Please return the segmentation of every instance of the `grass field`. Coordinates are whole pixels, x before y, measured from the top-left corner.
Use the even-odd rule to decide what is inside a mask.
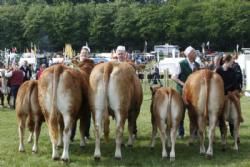
[[[92,139],[88,141],[87,145],[83,150],[79,146],[79,132],[77,132],[76,140],[70,145],[70,163],[65,164],[60,161],[55,161],[51,160],[51,146],[46,125],[43,123],[39,144],[39,151],[36,155],[31,153],[32,144],[25,143],[26,153],[18,153],[18,135],[15,111],[7,109],[0,109],[0,167],[47,167],[68,166],[72,167],[79,166],[151,166],[172,166],[176,167],[181,166],[192,166],[213,167],[218,166],[241,167],[250,167],[250,113],[248,109],[250,106],[250,98],[244,97],[242,98],[241,102],[243,114],[245,121],[241,126],[240,130],[241,142],[239,146],[239,152],[236,152],[232,149],[233,143],[232,137],[228,137],[228,145],[226,152],[222,152],[221,147],[218,129],[216,131],[216,141],[214,147],[214,157],[210,160],[207,159],[199,154],[199,144],[197,141],[194,146],[188,146],[187,144],[189,135],[187,133],[184,139],[177,139],[176,146],[176,158],[175,162],[170,162],[169,159],[162,160],[161,155],[161,144],[160,139],[158,136],[155,148],[151,151],[149,147],[151,132],[151,121],[149,107],[151,102],[149,89],[147,85],[144,85],[144,99],[141,111],[138,120],[138,139],[135,143],[133,148],[122,147],[122,151],[123,159],[120,161],[114,159],[115,144],[114,141],[114,121],[112,121],[111,127],[110,142],[107,144],[102,141],[101,148],[102,156],[101,161],[97,162],[93,160],[94,146],[94,140],[93,129],[91,126],[91,135]],[[186,115],[185,125],[186,133],[188,130],[188,120]],[[124,140],[126,141],[128,137],[127,126],[124,135]],[[26,129],[26,140],[28,134]],[[207,137],[206,139],[206,147],[207,145]]]

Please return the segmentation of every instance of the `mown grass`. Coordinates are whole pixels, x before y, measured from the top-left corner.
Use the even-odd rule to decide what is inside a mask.
[[[68,166],[72,167],[79,166],[155,166],[172,166],[176,167],[181,166],[197,166],[208,167],[213,166],[246,167],[250,166],[250,114],[248,110],[250,106],[250,98],[243,97],[241,103],[245,122],[242,124],[240,129],[241,143],[239,147],[239,152],[236,152],[232,149],[233,143],[232,137],[228,137],[228,145],[226,152],[221,152],[221,147],[218,129],[216,131],[216,141],[214,147],[214,157],[210,160],[207,159],[199,154],[199,145],[198,141],[194,146],[188,146],[188,133],[184,139],[177,139],[176,148],[176,158],[175,162],[170,162],[169,159],[165,160],[162,160],[161,155],[161,143],[159,137],[157,139],[156,145],[154,149],[150,150],[149,146],[151,134],[151,121],[149,108],[151,101],[149,89],[147,84],[144,84],[144,99],[141,111],[138,120],[138,139],[135,143],[133,148],[122,147],[122,153],[123,157],[121,161],[116,160],[113,158],[115,149],[114,136],[114,121],[112,121],[111,127],[110,142],[106,144],[102,141],[101,146],[102,158],[98,163],[93,159],[94,147],[94,141],[93,128],[91,128],[91,135],[92,139],[88,142],[87,146],[82,150],[79,146],[79,131],[77,134],[76,139],[70,146],[70,163],[66,164],[59,161],[55,161],[51,160],[51,146],[46,125],[43,123],[39,144],[39,151],[36,155],[31,153],[32,144],[27,144],[27,138],[28,134],[26,129],[26,141],[25,145],[26,151],[25,153],[18,153],[18,133],[17,129],[16,116],[14,110],[5,109],[1,109],[0,116],[0,167],[47,167]],[[188,120],[186,115],[185,126],[186,132],[188,132]],[[127,127],[124,134],[124,140],[126,141],[128,137]],[[61,148],[59,152],[63,152]],[[207,138],[206,140],[206,147],[207,145]]]

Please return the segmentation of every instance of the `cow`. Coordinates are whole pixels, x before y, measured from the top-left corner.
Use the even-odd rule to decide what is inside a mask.
[[[192,143],[195,136],[195,132],[197,129],[200,139],[200,153],[205,155],[205,145],[204,147],[205,133],[206,125],[209,125],[208,137],[209,141],[209,145],[206,154],[207,158],[211,158],[213,155],[213,142],[215,130],[216,125],[218,118],[222,111],[224,103],[224,86],[222,78],[218,74],[207,69],[202,69],[191,74],[186,81],[184,85],[183,92],[183,99],[188,109],[188,113],[190,121],[190,144]]]
[[[136,120],[139,114],[142,101],[142,89],[139,78],[137,77],[136,72],[134,66],[129,63],[125,62],[117,62],[113,61],[115,62],[110,62],[99,64],[95,67],[91,73],[90,78],[90,93],[91,107],[95,130],[95,138],[96,136],[94,156],[95,160],[99,160],[101,157],[100,144],[100,140],[102,128],[103,118],[107,118],[108,112],[115,117],[116,123],[116,142],[115,159],[122,159],[121,148],[122,140],[125,122],[128,118],[128,129],[129,133],[128,146],[132,146],[134,141],[134,136],[136,132]],[[106,134],[107,132],[107,125],[108,124],[104,123],[104,128]]]
[[[171,161],[175,160],[175,152],[176,130],[177,132],[182,116],[183,118],[184,110],[184,106],[182,98],[174,89],[170,88],[165,88],[157,86],[155,87],[151,87],[152,96],[151,111],[152,133],[151,148],[153,148],[155,144],[155,140],[157,132],[157,127],[159,128],[162,145],[162,158],[167,158],[166,144],[166,134],[168,138],[168,144],[169,148],[171,145],[170,159]]]
[[[16,102],[16,113],[18,125],[19,137],[19,151],[21,152],[25,152],[23,139],[24,137],[24,133],[27,117],[28,119],[28,125],[30,133],[30,138],[29,136],[28,142],[31,142],[33,134],[34,134],[34,143],[32,148],[32,152],[37,152],[38,150],[38,141],[40,133],[42,123],[44,122],[44,117],[41,110],[38,100],[38,88],[37,81],[35,80],[29,80],[22,84],[18,92]]]
[[[68,153],[71,131],[73,125],[77,118],[81,119],[80,120],[80,129],[81,137],[80,146],[85,146],[84,131],[85,133],[85,121],[86,123],[88,118],[87,116],[90,111],[88,94],[89,96],[89,75],[91,71],[94,66],[94,62],[90,59],[86,59],[76,68],[71,68],[61,64],[54,65],[44,70],[39,80],[38,86],[39,100],[40,105],[46,122],[48,126],[50,137],[52,144],[52,160],[58,160],[59,156],[58,152],[56,148],[59,141],[61,134],[63,137],[63,152],[60,160],[69,161],[69,153]]]
[[[223,111],[221,115],[223,118],[219,120],[224,122],[220,122],[220,128],[222,136],[227,136],[227,129],[224,121],[226,121],[233,124],[234,130],[233,128],[234,146],[234,150],[238,151],[238,144],[240,141],[239,136],[239,131],[240,123],[244,121],[243,120],[241,112],[240,99],[240,95],[238,91],[234,91],[232,92],[228,92],[228,94],[225,99],[225,103]],[[224,146],[223,150],[225,148],[226,142],[224,138]]]

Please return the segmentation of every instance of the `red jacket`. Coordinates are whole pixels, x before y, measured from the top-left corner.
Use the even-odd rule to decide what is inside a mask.
[[[9,83],[10,81],[10,86],[19,85],[21,85],[23,82],[24,77],[23,72],[24,71],[18,70],[14,70],[12,73],[12,78],[11,76]]]

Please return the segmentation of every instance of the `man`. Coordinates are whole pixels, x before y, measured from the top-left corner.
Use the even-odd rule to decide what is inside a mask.
[[[125,46],[121,46],[121,45],[117,47],[116,52],[116,56],[119,62],[125,62],[127,59],[127,55],[126,51]]]
[[[30,80],[31,76],[32,76],[32,72],[30,66],[29,68],[28,63],[25,59],[24,63],[25,64],[21,66],[20,70],[22,70],[25,74],[24,78],[24,82],[28,80]]]
[[[17,93],[20,86],[23,82],[24,81],[25,73],[24,71],[20,70],[16,64],[15,63],[12,67],[12,70],[6,73],[5,75],[7,78],[11,78],[9,80],[11,91],[10,89],[10,93],[13,98],[13,106],[11,106],[15,108],[15,105]]]
[[[90,48],[87,46],[83,46],[80,53],[80,61],[84,61],[82,60],[86,59],[90,57]]]
[[[84,61],[86,59],[90,58],[90,48],[87,46],[83,46],[80,53],[79,58],[80,58],[80,62]],[[89,119],[87,119],[88,121],[87,120],[86,124],[85,139],[88,140],[86,139],[90,139],[90,135],[89,133],[91,121],[91,114],[90,111],[88,115]],[[77,121],[75,121],[73,126],[72,131],[70,138],[71,141],[74,141],[75,133],[76,131]]]
[[[194,71],[200,68],[199,64],[195,61],[196,57],[195,49],[192,47],[190,46],[185,49],[184,54],[186,57],[186,59],[181,61],[177,66],[175,73],[175,74],[172,75],[172,78],[177,84],[176,88],[178,92],[182,95],[182,90],[185,83],[185,82],[190,74]],[[184,124],[185,112],[180,123],[179,132],[179,137],[182,138],[184,137]]]

